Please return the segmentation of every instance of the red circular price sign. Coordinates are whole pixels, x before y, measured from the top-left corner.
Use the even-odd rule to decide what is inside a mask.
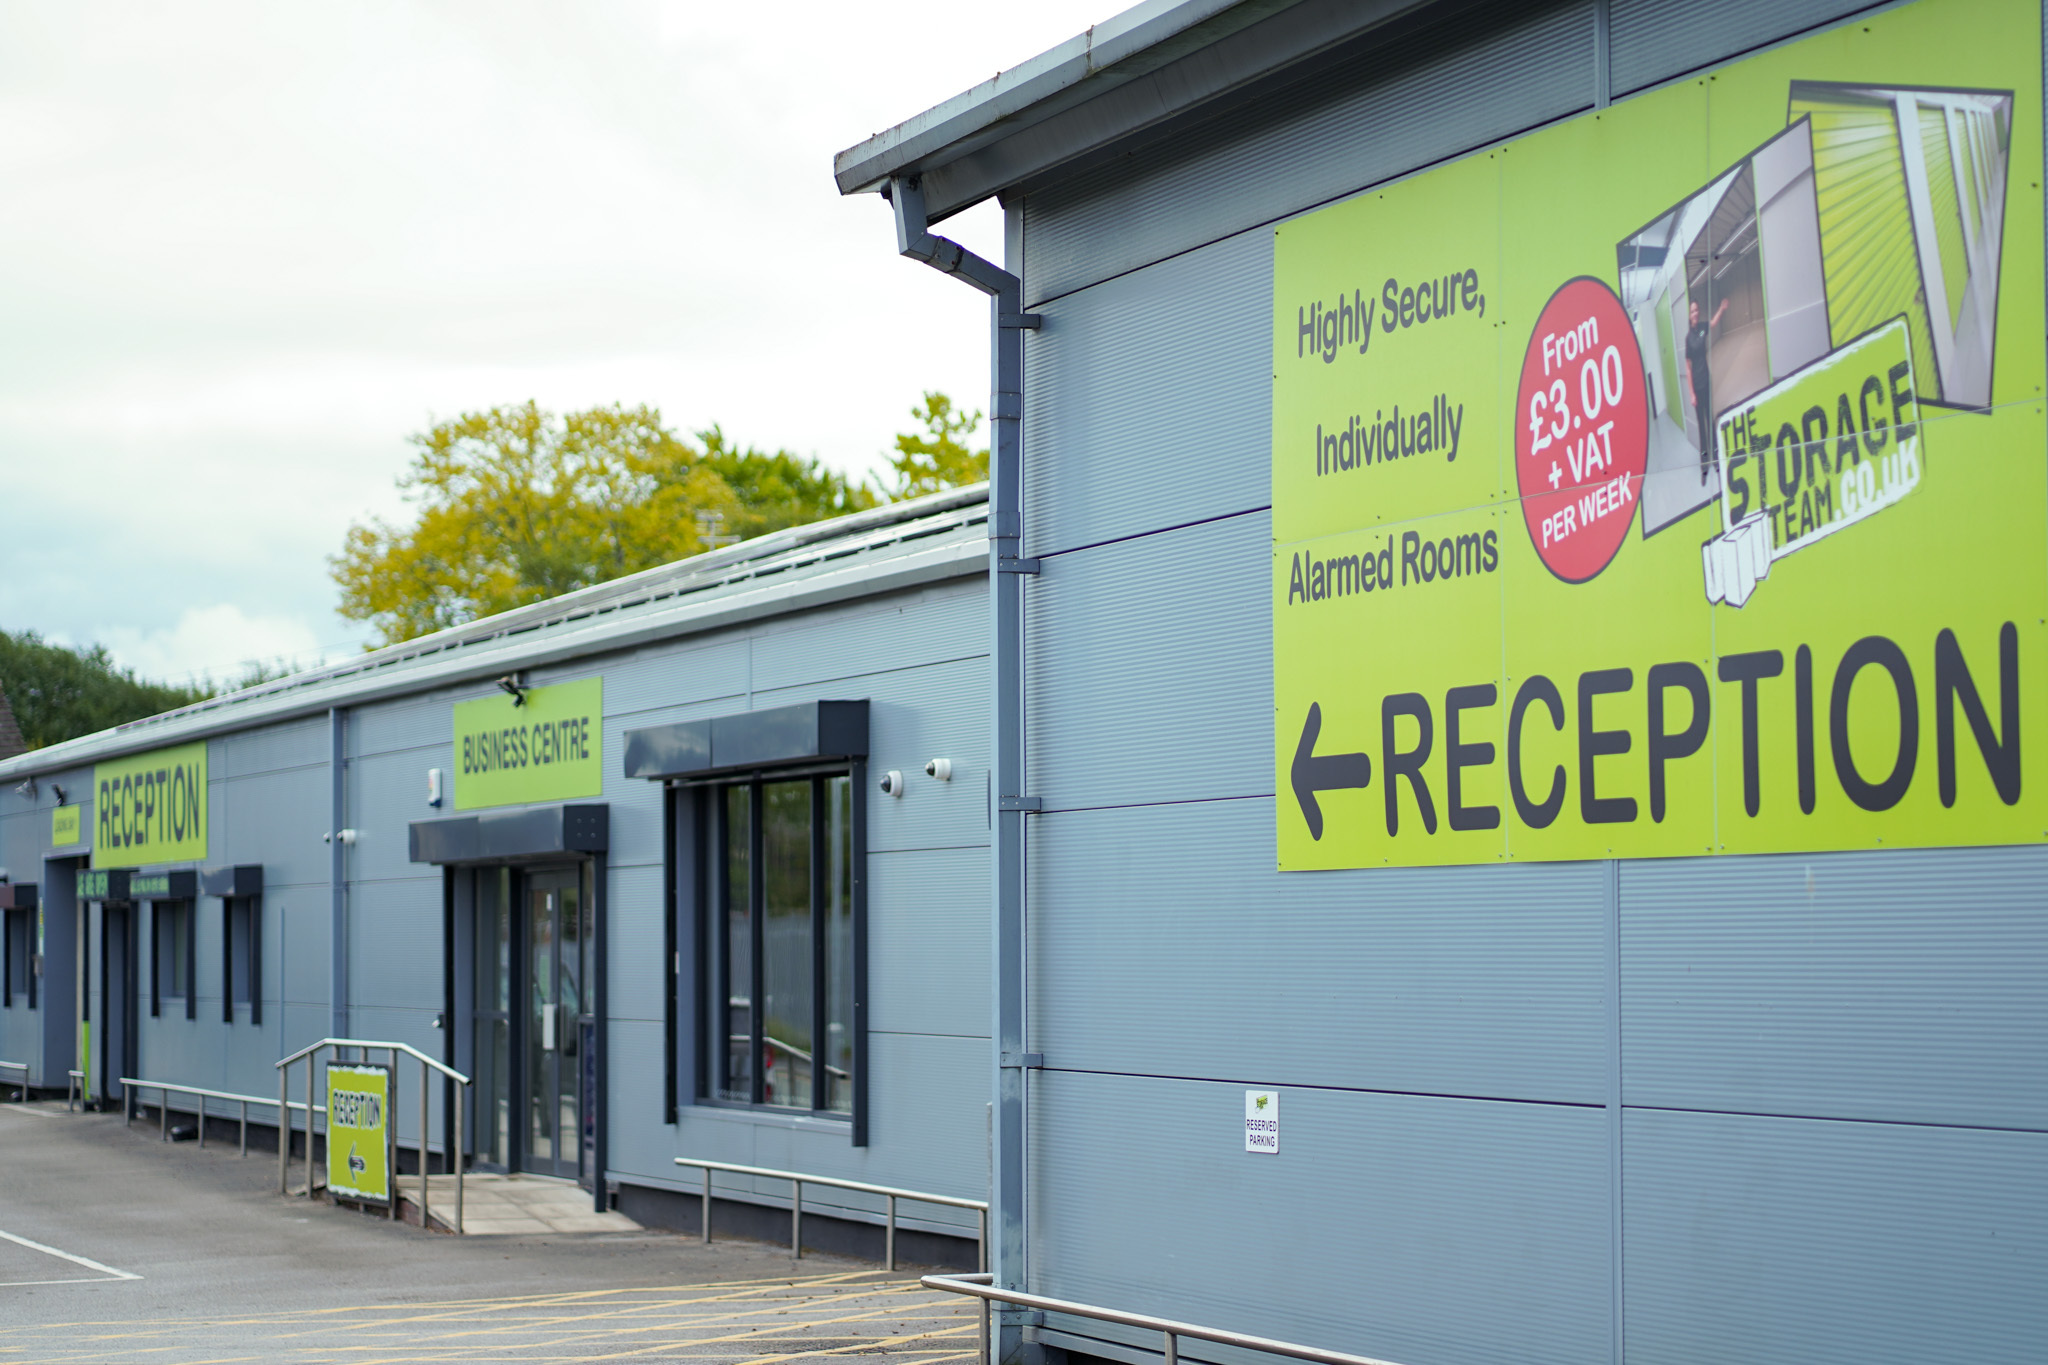
[[[1539,315],[1523,361],[1516,410],[1516,475],[1525,522],[1539,557],[1558,578],[1575,583],[1591,580],[1611,562],[1634,519],[1646,464],[1649,417],[1640,351],[1631,325],[1616,293],[1598,279],[1580,277],[1560,286]]]

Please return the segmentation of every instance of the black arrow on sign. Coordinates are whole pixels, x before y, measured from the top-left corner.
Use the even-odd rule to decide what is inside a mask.
[[[1314,755],[1313,749],[1321,727],[1320,703],[1311,703],[1290,772],[1291,783],[1312,837],[1319,841],[1323,832],[1323,818],[1315,793],[1326,790],[1364,788],[1370,784],[1372,767],[1369,755],[1361,753]]]

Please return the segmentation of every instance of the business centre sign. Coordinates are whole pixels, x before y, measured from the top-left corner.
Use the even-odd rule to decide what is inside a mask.
[[[453,737],[456,763],[454,793],[456,810],[468,810],[513,804],[575,799],[602,795],[603,679],[591,678],[459,702],[453,706]]]
[[[2048,420],[2044,420],[2040,12],[1983,0],[1920,0],[1632,99],[1288,222],[1276,230],[1272,445],[1275,734],[1279,866],[1291,869],[2030,842],[2048,838],[2042,788],[2048,740]]]

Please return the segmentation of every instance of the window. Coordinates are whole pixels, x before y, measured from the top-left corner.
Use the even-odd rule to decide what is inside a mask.
[[[256,897],[224,897],[223,942],[224,950],[223,979],[227,987],[223,994],[223,1021],[233,1023],[237,1007],[246,1007],[250,1024],[261,1024],[261,900]]]
[[[13,1008],[18,996],[27,1008],[36,1007],[32,985],[32,926],[35,912],[27,910],[8,910],[4,916],[4,963],[0,963],[0,1007]]]
[[[193,988],[194,944],[194,921],[191,902],[186,900],[152,902],[152,916],[154,925],[152,1014],[161,1014],[165,1002],[184,1001],[186,1018],[196,1018],[196,1000]]]
[[[860,1052],[856,1015],[858,846],[854,835],[856,794],[851,775],[842,772],[787,777],[769,776],[702,789],[706,873],[701,924],[706,952],[702,999],[707,1002],[704,1099],[831,1116],[854,1116]]]

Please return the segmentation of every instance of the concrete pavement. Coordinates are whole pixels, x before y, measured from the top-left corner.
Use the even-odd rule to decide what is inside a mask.
[[[61,1106],[0,1104],[0,1361],[309,1362],[676,1360],[759,1363],[859,1356],[928,1365],[972,1360],[978,1320],[970,1302],[920,1289],[913,1274],[888,1275],[869,1264],[816,1255],[793,1261],[786,1248],[729,1240],[706,1247],[689,1238],[641,1230],[456,1238],[275,1194],[275,1157],[157,1141],[155,1129],[110,1115],[63,1115]]]

